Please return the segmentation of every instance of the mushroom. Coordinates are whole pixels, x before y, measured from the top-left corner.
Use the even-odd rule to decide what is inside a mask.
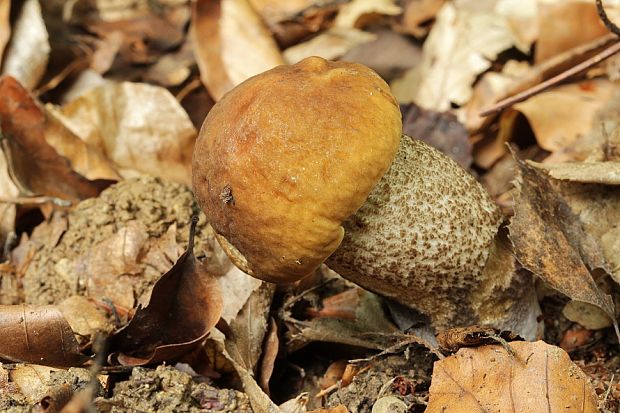
[[[514,271],[498,276],[495,271],[484,271],[492,251],[503,252],[497,236],[502,215],[479,183],[447,156],[423,143],[403,135],[400,110],[386,83],[374,72],[361,64],[328,61],[312,56],[296,64],[280,66],[246,80],[223,97],[210,111],[197,138],[193,160],[193,191],[225,250],[237,267],[256,278],[278,283],[294,282],[308,276],[324,262],[341,275],[359,285],[426,314],[437,329],[480,323],[511,328],[529,336],[530,314],[516,324],[508,313],[517,309],[522,313],[528,281],[514,276]]]

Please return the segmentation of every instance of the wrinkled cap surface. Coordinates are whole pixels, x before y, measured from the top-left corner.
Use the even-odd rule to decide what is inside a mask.
[[[294,65],[277,67],[247,80],[225,95],[209,112],[197,140],[193,160],[193,189],[200,205],[217,233],[224,248],[239,267],[253,276],[273,282],[291,282],[304,277],[317,268],[341,243],[344,233],[341,223],[363,204],[372,188],[388,169],[399,146],[402,124],[399,108],[386,83],[373,71],[362,65],[343,62],[329,62],[319,57],[310,57]]]

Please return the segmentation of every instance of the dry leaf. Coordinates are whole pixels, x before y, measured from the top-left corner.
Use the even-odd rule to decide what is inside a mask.
[[[543,170],[547,172],[549,176],[559,180],[566,180],[571,182],[597,184],[614,185],[620,185],[620,162],[582,162],[560,163],[540,163],[530,162],[531,165]]]
[[[0,82],[0,126],[2,130],[2,147],[7,158],[12,179],[24,195],[36,194],[56,196],[62,199],[77,200],[95,196],[112,182],[99,180],[92,181],[87,179],[74,170],[67,158],[62,156],[50,145],[46,141],[46,134],[48,123],[45,114],[38,106],[36,102],[18,82],[11,77],[1,77]]]
[[[435,18],[436,15],[446,1],[444,0],[412,0],[407,2],[404,11],[402,21],[402,26],[406,32],[417,37],[421,37],[427,34],[429,30],[428,23]]]
[[[197,0],[193,5],[193,12],[191,29],[197,62],[201,73],[201,79],[213,98],[217,101],[228,91],[249,77],[285,63],[271,34],[247,0]]]
[[[126,326],[112,335],[110,339],[110,351],[115,354],[121,364],[134,366],[158,363],[177,358],[194,348],[203,341],[220,318],[223,304],[220,290],[214,277],[205,271],[202,263],[196,260],[193,251],[196,220],[192,220],[188,248],[171,269],[158,280],[153,289],[149,303],[145,308],[139,308]]]
[[[594,2],[588,2],[573,0],[556,2],[540,2],[538,8],[539,36],[536,47],[535,62],[538,63],[576,46],[587,43],[609,33],[599,17]]]
[[[300,43],[285,50],[283,54],[287,63],[292,64],[296,63],[307,57],[314,56],[319,56],[329,60],[335,60],[357,46],[363,45],[376,39],[376,35],[356,29],[346,28],[334,27],[305,42]]]
[[[267,24],[269,26],[273,26],[280,22],[288,19],[317,4],[326,3],[326,0],[249,0],[251,5]]]
[[[561,196],[556,193],[542,172],[518,159],[519,179],[517,183],[519,194],[515,202],[515,214],[509,226],[511,240],[513,244],[516,257],[524,267],[548,283],[551,287],[573,299],[597,306],[614,318],[614,305],[611,297],[600,291],[589,271],[598,268],[604,268],[604,262],[595,240],[583,231],[579,219],[574,214]]]
[[[613,323],[609,316],[602,310],[598,307],[591,304],[579,301],[571,300],[566,304],[562,310],[562,314],[569,320],[578,323],[586,328],[593,330],[606,328],[612,326]]]
[[[228,261],[228,271],[222,276],[217,279],[224,298],[224,306],[221,318],[230,324],[237,316],[251,296],[263,285],[262,281],[250,276],[239,269]]]
[[[185,5],[187,0],[157,0],[156,5],[150,0],[96,0],[92,1],[88,0],[86,3],[89,7],[75,7],[78,2],[72,2],[67,5],[63,11],[66,20],[77,21],[99,20],[106,21],[115,21],[135,18],[163,10]]]
[[[289,329],[286,335],[289,351],[295,351],[315,341],[345,344],[365,348],[382,350],[387,347],[386,340],[390,333],[396,331],[395,327],[387,318],[381,301],[379,297],[367,291],[363,291],[356,309],[354,321],[338,318],[316,318],[309,321],[297,320],[292,316],[290,306],[297,301],[294,297],[284,305],[284,320]]]
[[[499,345],[460,349],[455,355],[436,362],[429,392],[429,401],[426,413],[451,412],[455,413],[490,412],[504,413],[515,412],[526,413],[555,412],[564,411],[568,412],[593,413],[597,412],[597,397],[586,375],[572,362],[567,354],[560,348],[539,341],[534,343],[526,342],[517,342],[507,343],[514,355]]]
[[[0,306],[0,327],[3,333],[0,337],[0,359],[11,362],[22,362],[61,367],[78,366],[84,363],[88,358],[82,355],[72,329],[56,306],[36,306],[16,305],[14,306]]]
[[[67,127],[88,144],[99,149],[113,162],[123,177],[131,177],[141,173],[158,176],[178,182],[189,184],[191,175],[191,157],[196,131],[188,116],[170,92],[163,88],[141,83],[122,82],[105,84],[85,93],[60,109],[58,116]]]
[[[414,103],[407,105],[401,105],[401,111],[403,114],[403,133],[421,140],[438,149],[449,156],[466,169],[472,164],[472,146],[469,140],[469,135],[463,125],[456,119],[455,115],[448,112],[437,112],[430,110],[426,110]]]
[[[262,354],[262,357],[258,374],[259,379],[258,383],[261,388],[266,394],[270,395],[269,382],[273,373],[280,346],[278,334],[278,327],[275,319],[272,316],[269,321],[269,325],[265,337]]]
[[[114,305],[124,308],[133,308],[135,302],[133,285],[137,282],[136,275],[141,275],[141,269],[138,260],[149,237],[144,227],[138,221],[131,221],[126,226],[120,227],[114,235],[104,240],[85,251],[83,255],[70,262],[64,258],[59,261],[55,267],[58,273],[62,274],[69,284],[84,286],[90,297],[110,299]]]
[[[383,15],[399,15],[403,10],[396,4],[394,0],[353,0],[343,6],[337,16],[334,22],[334,27],[345,28],[358,28],[363,25],[365,16],[376,14]]]
[[[0,225],[0,244],[5,245],[6,238],[15,230],[16,208],[16,204],[11,202],[11,198],[16,198],[19,194],[19,189],[12,180],[9,174],[7,161],[4,152],[0,150]]]
[[[110,321],[96,304],[91,300],[84,296],[74,295],[62,301],[58,306],[59,309],[74,332],[82,337],[92,338],[99,332],[111,331],[113,326]]]
[[[407,37],[389,30],[372,31],[376,36],[375,40],[354,47],[342,56],[340,60],[359,63],[369,67],[378,73],[381,77],[387,81],[391,80],[418,64],[421,58],[421,47],[417,44],[413,42]]]
[[[469,5],[465,2],[447,2],[438,13],[437,19],[424,45],[422,62],[402,78],[392,82],[392,89],[399,102],[413,102],[425,108],[442,112],[450,109],[451,104],[463,105],[470,99],[475,78],[489,67],[498,54],[514,45],[515,39],[507,21],[490,7],[475,7],[473,2]]]
[[[41,12],[41,7],[38,0],[26,0],[23,4],[13,28],[13,32],[3,62],[2,74],[14,77],[29,90],[34,89],[44,75],[51,50],[45,25]]]
[[[351,288],[337,294],[324,298],[321,303],[321,308],[319,309],[311,307],[306,311],[308,315],[313,318],[319,318],[323,317],[330,318],[335,318],[347,320],[355,320],[356,316],[356,312],[360,304],[360,299],[363,292],[360,288]]]
[[[240,358],[238,361],[247,369],[252,372],[255,371],[262,352],[263,341],[268,328],[268,322],[269,312],[275,289],[275,285],[271,283],[262,282],[259,288],[254,290],[241,309],[241,310],[229,324],[233,336],[229,339],[234,342]],[[226,297],[227,300],[233,297]]]
[[[597,127],[595,121],[597,112],[611,99],[617,89],[615,85],[606,79],[597,79],[576,84],[562,85],[549,91],[541,93],[513,106],[513,109],[504,113],[501,117],[513,119],[512,110],[520,112],[526,117],[535,135],[540,147],[551,152],[557,151],[570,146],[580,137],[586,135],[593,127]],[[499,135],[504,135],[509,140],[514,130],[514,122],[500,122],[500,130]]]
[[[10,12],[11,0],[0,0],[0,68],[2,65],[2,60],[5,48],[10,38],[11,33],[10,18]]]

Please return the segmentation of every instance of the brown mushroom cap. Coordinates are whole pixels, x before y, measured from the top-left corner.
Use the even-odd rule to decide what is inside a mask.
[[[196,143],[193,161],[193,189],[199,203],[228,253],[241,269],[258,278],[276,282],[291,282],[308,275],[336,250],[345,235],[341,222],[359,209],[372,189],[389,167],[399,146],[402,126],[399,108],[386,83],[373,71],[359,64],[327,61],[317,57],[310,57],[294,65],[277,67],[247,80],[225,95],[209,112]]]

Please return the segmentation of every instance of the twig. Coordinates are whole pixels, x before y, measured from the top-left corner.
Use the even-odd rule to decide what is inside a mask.
[[[523,101],[585,70],[611,57],[620,51],[620,42],[616,42],[606,49],[592,57],[573,67],[520,93],[500,101],[484,111],[480,112],[479,116],[487,116],[500,111],[515,104]]]
[[[613,373],[609,384],[604,396],[603,402],[603,406],[605,404],[611,391],[615,375]]]
[[[604,8],[601,0],[596,0],[597,11],[599,16],[601,20],[609,31],[620,37],[620,28],[608,18],[608,16]]]

